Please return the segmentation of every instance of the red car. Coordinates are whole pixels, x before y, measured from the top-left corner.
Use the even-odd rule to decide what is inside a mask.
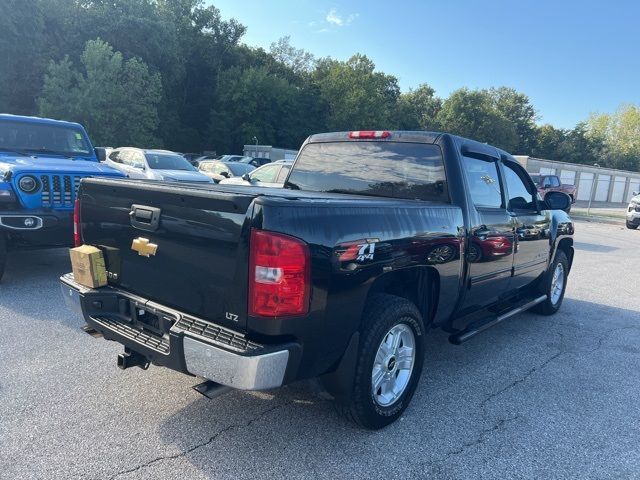
[[[562,192],[570,196],[572,205],[575,201],[576,195],[576,185],[562,184],[558,176],[554,175],[538,175],[530,175],[535,184],[542,198],[544,199],[547,193],[554,191]]]

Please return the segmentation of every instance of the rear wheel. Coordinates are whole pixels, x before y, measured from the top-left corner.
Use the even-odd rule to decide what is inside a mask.
[[[637,224],[633,224],[628,221],[626,221],[626,227],[629,229],[633,229],[633,230],[637,229],[639,225]]]
[[[558,249],[553,263],[542,281],[541,292],[547,296],[546,300],[533,307],[533,311],[545,315],[551,315],[556,313],[559,309],[563,300],[566,288],[569,269],[568,259],[564,251]]]
[[[364,312],[365,330],[362,335],[359,349],[352,395],[349,402],[337,405],[339,411],[350,420],[363,427],[371,429],[378,429],[388,425],[400,417],[408,405],[414,393],[422,371],[424,352],[424,327],[420,313],[414,304],[403,298],[385,294],[377,296],[369,302]]]
[[[7,239],[5,234],[0,232],[0,281],[1,281],[4,273],[7,256]]]

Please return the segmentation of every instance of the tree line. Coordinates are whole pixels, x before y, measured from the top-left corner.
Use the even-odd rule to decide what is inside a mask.
[[[34,114],[82,122],[87,127],[95,145],[161,147],[184,152],[215,150],[220,153],[238,152],[256,136],[261,143],[296,149],[309,134],[324,131],[373,129],[443,130],[490,143],[513,153],[565,161],[640,171],[640,107],[633,105],[622,106],[616,113],[593,115],[569,130],[537,124],[538,114],[527,95],[508,87],[457,90],[441,99],[427,83],[407,92],[401,92],[396,76],[379,71],[366,55],[356,54],[346,61],[314,57],[311,53],[295,48],[285,36],[267,50],[240,43],[246,28],[234,19],[223,19],[218,9],[199,0],[5,0],[0,6],[0,111],[18,114]]]

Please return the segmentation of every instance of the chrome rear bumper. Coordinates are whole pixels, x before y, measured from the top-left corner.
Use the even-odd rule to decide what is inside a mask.
[[[279,387],[283,384],[290,357],[289,349],[285,346],[268,348],[243,339],[240,334],[201,319],[189,317],[188,321],[182,322],[181,314],[167,308],[167,312],[178,318],[170,330],[170,339],[159,337],[148,339],[154,335],[135,327],[131,323],[111,318],[91,317],[83,308],[83,302],[90,298],[95,302],[96,295],[120,295],[126,299],[127,294],[111,287],[103,287],[98,290],[84,287],[75,282],[71,273],[60,277],[61,292],[66,304],[70,309],[84,317],[85,321],[107,338],[114,340],[142,354],[161,359],[161,364],[177,370],[174,366],[184,366],[187,372],[233,388],[245,390],[261,390]],[[202,333],[192,333],[184,326],[195,321],[214,331],[216,336],[209,339]],[[215,340],[218,337],[228,339],[231,335],[232,340],[227,346]],[[156,341],[162,341],[163,348],[151,351]],[[246,352],[236,345],[244,342],[247,346]]]

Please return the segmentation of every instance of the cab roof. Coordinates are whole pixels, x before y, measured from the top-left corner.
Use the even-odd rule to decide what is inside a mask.
[[[83,129],[82,125],[78,123],[60,120],[51,119],[42,117],[17,115],[0,113],[0,121],[4,120],[27,123],[40,124],[56,125],[73,127]]]

